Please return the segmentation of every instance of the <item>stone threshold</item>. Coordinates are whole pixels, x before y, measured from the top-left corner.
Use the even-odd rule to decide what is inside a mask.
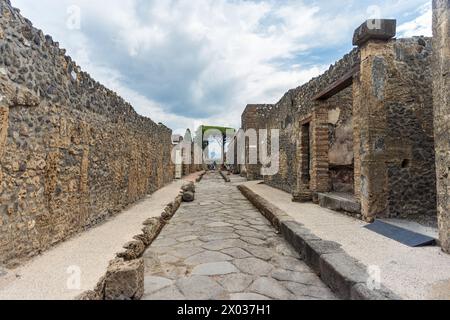
[[[350,215],[361,219],[361,205],[359,201],[354,197],[350,195],[337,193],[319,193],[318,196],[319,204],[321,207],[336,211],[348,213]]]
[[[371,279],[364,266],[357,260],[346,253],[337,242],[323,240],[316,236],[309,230],[289,216],[287,213],[275,206],[243,184],[237,187],[242,193],[273,225],[294,248],[308,265],[319,275],[323,282],[327,285],[337,294],[339,298],[347,300],[402,300],[399,296],[383,286],[379,289],[370,288],[371,284]]]

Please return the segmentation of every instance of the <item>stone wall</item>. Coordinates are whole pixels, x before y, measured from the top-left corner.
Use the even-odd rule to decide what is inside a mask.
[[[450,129],[449,125],[450,121],[450,76],[449,72],[450,68],[450,0],[433,0],[433,33],[434,37],[433,46],[435,51],[433,65],[434,87],[435,133],[438,187],[438,211],[440,235],[443,250],[450,254],[450,199],[449,188],[450,148],[449,144],[450,134]]]
[[[262,167],[260,163],[255,164],[249,162],[250,156],[250,152],[258,152],[257,158],[259,161],[259,129],[266,129],[267,121],[267,116],[271,111],[274,105],[266,104],[248,104],[242,115],[241,124],[244,134],[248,133],[248,130],[255,130],[258,141],[250,141],[247,137],[245,148],[245,169],[241,170],[248,180],[255,180],[262,179],[261,170]],[[237,145],[235,150],[238,150]]]
[[[430,38],[414,37],[414,38],[385,41],[375,40],[365,43],[361,48],[361,67],[360,78],[358,82],[360,95],[355,103],[360,111],[359,119],[361,131],[361,195],[363,215],[372,218],[378,216],[409,218],[425,224],[436,225],[436,207],[433,123],[431,64],[432,48]]]
[[[316,95],[341,78],[359,64],[359,51],[355,49],[333,65],[325,73],[302,86],[287,92],[277,104],[276,103],[267,118],[266,122],[269,129],[280,129],[280,171],[278,175],[265,177],[266,183],[274,187],[293,193],[297,191],[300,178],[298,174],[300,153],[302,121],[311,116],[314,110],[324,108],[324,112],[328,115],[328,104],[333,98],[328,99],[329,101],[319,101],[315,99]],[[325,161],[327,162],[325,167],[319,168],[324,162],[317,162],[318,167],[310,169],[314,170],[312,178],[322,176],[326,170],[326,184],[328,185],[329,172],[328,161],[328,149]],[[342,104],[343,109],[350,100],[348,90],[342,94],[347,96],[347,101]],[[329,104],[331,110],[336,108],[336,104]],[[328,127],[328,119],[325,119],[324,125]],[[320,146],[317,144],[316,152],[320,152]],[[328,141],[328,132],[325,132],[325,137]],[[343,113],[349,115],[349,111]]]
[[[435,159],[434,152],[431,62],[432,47],[430,38],[416,37],[405,39],[392,39],[395,35],[396,20],[381,20],[381,30],[374,30],[367,27],[369,22],[365,22],[356,32],[355,39],[359,47],[345,56],[322,75],[296,89],[291,90],[263,116],[264,126],[268,129],[280,129],[280,169],[277,175],[264,177],[267,184],[293,194],[296,201],[316,200],[316,194],[333,191],[352,194],[361,201],[363,217],[370,222],[376,217],[396,217],[412,219],[427,225],[436,225]]]
[[[0,263],[13,264],[21,259],[35,255],[79,232],[96,224],[173,180],[174,171],[170,160],[171,144],[171,130],[137,114],[131,106],[113,92],[105,88],[80,69],[51,38],[33,27],[31,22],[21,16],[18,10],[11,8],[9,1],[0,0],[0,187]]]

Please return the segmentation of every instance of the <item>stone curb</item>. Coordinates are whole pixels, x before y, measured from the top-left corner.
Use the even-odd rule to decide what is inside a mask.
[[[339,298],[347,300],[402,300],[401,298],[383,286],[379,289],[371,290],[368,285],[370,278],[364,266],[360,262],[349,255],[342,249],[340,244],[333,242],[323,240],[315,235],[309,230],[289,216],[282,210],[273,205],[263,198],[255,193],[246,186],[241,185],[237,187],[247,199],[261,212],[294,248],[299,254],[307,265],[336,293]]]
[[[144,271],[145,273],[144,261],[142,257],[145,252],[157,238],[165,226],[172,218],[176,213],[180,207],[183,200],[183,192],[181,189],[179,194],[174,201],[168,204],[159,218],[157,217],[150,218],[143,222],[142,233],[133,237],[133,241],[128,242],[124,246],[125,251],[117,253],[115,259],[110,262],[105,275],[99,281],[95,289],[87,291],[78,296],[75,300],[140,300],[144,293]]]
[[[282,221],[294,221],[293,219],[280,209],[274,206],[266,200],[260,196],[255,193],[247,187],[243,185],[239,185],[238,188],[243,195],[262,213],[265,218],[269,220],[274,227],[279,231],[281,231],[281,225]]]
[[[196,182],[197,183],[201,182],[203,178],[206,173],[206,171],[204,171],[199,175],[201,176],[197,177]]]
[[[219,170],[220,174],[224,180],[224,181],[228,183],[232,181],[231,180],[224,172],[220,170],[220,172]]]

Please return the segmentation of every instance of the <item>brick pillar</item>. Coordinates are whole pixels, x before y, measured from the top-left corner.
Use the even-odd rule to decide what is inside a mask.
[[[450,253],[450,179],[449,175],[450,163],[450,147],[449,143],[450,137],[450,52],[450,0],[433,0],[433,48],[434,52],[433,65],[434,89],[435,135],[436,157],[437,168],[438,214],[440,238],[444,252]]]
[[[369,20],[362,24],[355,32],[353,44],[360,46],[361,56],[360,80],[355,82],[356,95],[354,101],[354,109],[359,116],[359,131],[360,147],[356,147],[360,158],[355,165],[359,162],[360,170],[360,175],[357,181],[360,183],[359,191],[362,209],[362,214],[367,221],[372,221],[378,215],[386,213],[388,207],[387,198],[387,168],[385,160],[385,140],[386,116],[385,109],[386,83],[388,75],[387,56],[393,52],[389,45],[389,40],[395,36],[396,20]]]
[[[311,168],[311,191],[317,193],[326,192],[330,192],[329,165],[329,139],[328,116],[328,112],[326,108],[318,106],[313,113],[311,125],[311,131],[312,137],[311,142],[311,150],[310,150],[312,159]]]
[[[293,192],[293,202],[307,202],[312,201],[312,194],[310,186],[310,170],[311,145],[310,143],[311,139],[310,130],[311,126],[310,119],[301,124],[299,138],[297,141],[297,157],[298,161],[297,166],[297,188],[295,192]]]

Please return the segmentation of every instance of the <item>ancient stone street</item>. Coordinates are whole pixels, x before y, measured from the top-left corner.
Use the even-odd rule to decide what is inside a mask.
[[[182,205],[177,214],[145,254],[146,275],[144,300],[211,299],[230,299],[234,300],[249,299],[335,299],[334,295],[321,281],[276,232],[266,219],[244,198],[233,183],[226,184],[219,174],[208,174],[198,186],[195,202]]]

